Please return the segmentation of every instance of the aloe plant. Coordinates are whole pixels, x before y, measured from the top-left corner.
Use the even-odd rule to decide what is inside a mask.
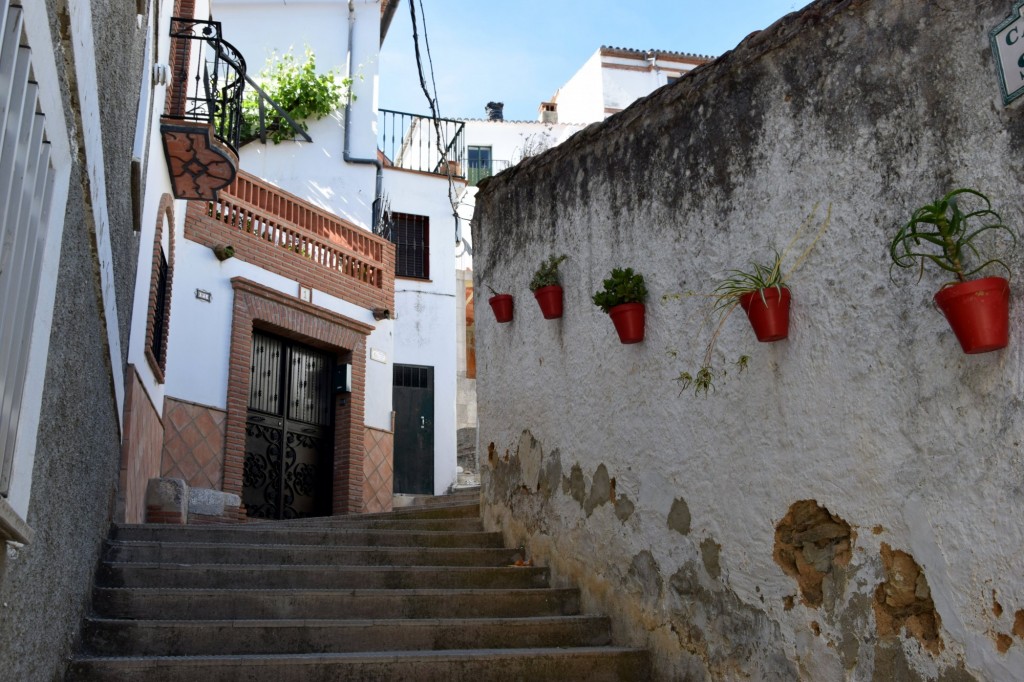
[[[919,281],[928,262],[954,275],[957,282],[963,282],[989,265],[999,265],[1009,273],[1009,268],[1002,259],[983,257],[974,243],[981,235],[992,232],[1005,232],[1016,245],[1016,233],[1002,222],[1002,218],[992,207],[990,199],[979,191],[967,187],[954,190],[932,203],[918,208],[907,223],[899,230],[890,243],[891,266],[906,269],[919,268]],[[982,206],[965,212],[961,206],[961,199],[972,197],[981,201]],[[984,261],[971,267],[965,263],[967,258]]]

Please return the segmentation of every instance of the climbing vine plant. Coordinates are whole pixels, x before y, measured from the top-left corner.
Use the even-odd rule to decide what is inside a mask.
[[[315,55],[307,47],[303,61],[299,61],[290,50],[282,55],[272,54],[258,79],[263,90],[297,122],[304,130],[308,130],[307,119],[319,120],[337,109],[348,96],[353,82],[351,78],[344,78],[333,72],[317,73]],[[242,110],[243,120],[241,138],[243,143],[259,138],[259,95],[254,89],[248,88],[244,96]],[[266,136],[276,144],[293,137],[293,130],[271,106],[265,105]]]

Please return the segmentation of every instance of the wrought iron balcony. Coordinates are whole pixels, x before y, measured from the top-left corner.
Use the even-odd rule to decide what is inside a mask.
[[[388,110],[380,109],[378,113],[378,149],[386,166],[441,175],[451,175],[455,177],[464,177],[466,150],[463,122],[454,119],[436,118]]]
[[[238,161],[237,152],[242,121],[242,100],[246,68],[244,58],[231,44],[222,39],[220,22],[174,17],[171,21],[171,66],[172,82],[169,89],[167,110],[160,123],[168,164],[177,198],[191,199],[215,199],[218,190],[230,184],[237,173]]]

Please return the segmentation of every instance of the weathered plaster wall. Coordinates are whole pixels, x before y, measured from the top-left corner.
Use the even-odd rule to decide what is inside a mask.
[[[1024,668],[1024,549],[1021,385],[1024,378],[1024,325],[1014,312],[1008,350],[965,357],[930,299],[943,278],[929,271],[919,286],[891,284],[886,242],[914,208],[964,184],[986,190],[1007,222],[1022,230],[1024,104],[1002,106],[987,34],[1011,8],[1006,1],[822,0],[747,39],[737,49],[550,151],[488,181],[480,191],[474,224],[476,288],[488,283],[517,295],[515,321],[499,326],[486,309],[477,318],[479,423],[486,522],[552,569],[557,581],[581,584],[587,607],[611,612],[619,640],[652,647],[661,679],[878,680],[1015,680]],[[832,205],[832,226],[791,282],[795,299],[789,340],[758,345],[740,314],[728,320],[718,344],[718,362],[749,354],[749,369],[731,373],[706,400],[681,391],[672,378],[697,366],[707,340],[699,297],[662,296],[713,288],[712,279],[786,242],[815,204]],[[620,346],[609,319],[588,300],[612,267],[633,266],[645,274],[650,292],[645,343]],[[531,272],[550,253],[564,253],[565,318],[543,321],[526,287]],[[1018,301],[1023,260],[1018,250],[1009,257]]]
[[[122,200],[130,185],[123,173],[135,124],[134,112],[138,101],[145,30],[138,27],[134,4],[116,0],[48,0],[44,3],[22,3],[28,16],[47,15],[51,45],[44,43],[36,32],[30,36],[35,76],[43,89],[58,87],[63,105],[63,126],[59,108],[46,110],[48,136],[70,140],[72,153],[66,206],[57,207],[65,222],[58,257],[42,278],[57,280],[45,375],[37,378],[42,391],[26,521],[35,533],[29,545],[4,547],[0,552],[0,678],[8,680],[61,680],[89,597],[100,546],[110,521],[118,475],[121,428],[119,421],[125,335],[138,245],[131,227],[130,205]],[[57,69],[39,68],[52,58]],[[120,191],[108,191],[104,178]],[[103,89],[88,84],[93,76]]]

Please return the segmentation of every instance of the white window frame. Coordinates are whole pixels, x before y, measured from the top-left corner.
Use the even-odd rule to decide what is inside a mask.
[[[39,227],[44,231],[38,288],[34,310],[29,312],[32,320],[24,386],[22,393],[13,457],[12,475],[7,499],[0,498],[0,539],[10,542],[27,543],[32,539],[32,530],[27,521],[46,367],[49,345],[72,160],[60,88],[60,81],[45,2],[26,2],[21,5],[23,16],[22,38],[31,49],[31,77],[38,85],[37,101],[40,110],[46,117],[45,124],[46,138],[50,145],[50,164],[53,169],[51,193],[46,222]],[[8,6],[16,4],[10,0],[0,0],[0,9],[6,18]]]

